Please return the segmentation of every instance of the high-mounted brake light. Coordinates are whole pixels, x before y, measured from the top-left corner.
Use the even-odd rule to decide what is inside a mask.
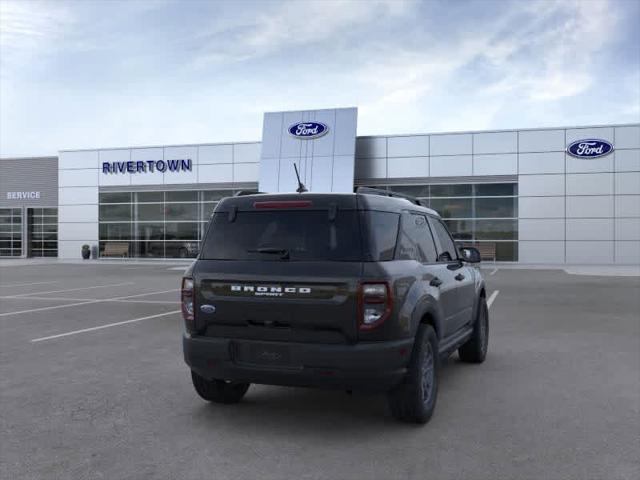
[[[376,328],[386,320],[391,313],[393,305],[393,300],[390,287],[388,282],[368,282],[360,285],[358,307],[359,305],[359,330],[370,330]]]
[[[306,208],[312,206],[312,202],[308,200],[293,200],[291,201],[260,201],[254,202],[253,206],[257,209],[277,209],[300,208]]]
[[[194,282],[192,278],[185,277],[182,279],[181,298],[181,308],[186,328],[190,332],[195,330],[194,313]]]

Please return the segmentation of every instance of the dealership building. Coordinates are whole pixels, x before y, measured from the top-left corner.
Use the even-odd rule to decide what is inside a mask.
[[[352,192],[361,185],[420,197],[444,217],[455,238],[465,244],[480,246],[485,259],[520,263],[640,264],[640,124],[399,135],[357,136],[357,108],[265,113],[262,142],[252,142],[65,150],[52,157],[0,159],[0,257],[38,257],[81,258],[82,245],[93,247],[100,257],[179,258],[196,256],[208,219],[220,199],[240,191],[293,192],[298,186],[293,164],[299,168],[302,181],[311,192]]]

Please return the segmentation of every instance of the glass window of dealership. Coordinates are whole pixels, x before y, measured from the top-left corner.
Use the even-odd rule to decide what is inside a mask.
[[[442,215],[459,244],[480,246],[487,260],[533,263],[640,263],[640,124],[581,127],[361,137],[355,137],[353,189],[365,186],[416,196]],[[60,152],[58,170],[58,205],[37,206],[7,199],[0,202],[0,257],[49,256],[79,258],[82,244],[96,245],[100,257],[155,258],[190,258],[196,256],[210,216],[221,198],[243,191],[258,191],[261,180],[261,147],[264,142],[252,142]],[[585,140],[599,140],[611,146],[611,151],[593,158],[575,156],[566,151],[571,144]],[[158,168],[158,159],[189,159],[191,167],[183,171],[149,171],[152,159]],[[296,161],[307,176],[302,180],[315,191],[310,172],[320,168],[322,158],[305,159]],[[122,173],[103,174],[101,167],[105,161],[124,169]],[[337,169],[345,155],[335,154],[328,164]],[[11,184],[11,191],[30,191],[33,187]],[[296,184],[285,184],[279,191],[295,191]]]

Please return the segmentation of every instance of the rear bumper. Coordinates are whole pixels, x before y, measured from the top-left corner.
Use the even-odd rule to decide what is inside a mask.
[[[319,344],[261,341],[205,337],[195,337],[185,334],[183,338],[184,359],[192,370],[205,378],[274,385],[301,386],[376,391],[386,391],[401,382],[406,373],[414,339],[405,339],[397,341],[361,343],[353,345]]]

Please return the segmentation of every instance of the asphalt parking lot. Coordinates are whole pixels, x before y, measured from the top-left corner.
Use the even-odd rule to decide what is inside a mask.
[[[455,354],[442,367],[439,398],[435,416],[426,427],[396,423],[388,413],[384,396],[253,385],[242,403],[235,405],[209,405],[196,396],[182,358],[178,289],[181,272],[164,265],[53,264],[0,267],[0,477],[10,479],[252,479],[390,479],[394,478],[437,479],[638,479],[640,473],[640,277],[570,275],[560,270],[485,269],[489,293],[493,295],[489,357],[481,366],[461,364]]]

